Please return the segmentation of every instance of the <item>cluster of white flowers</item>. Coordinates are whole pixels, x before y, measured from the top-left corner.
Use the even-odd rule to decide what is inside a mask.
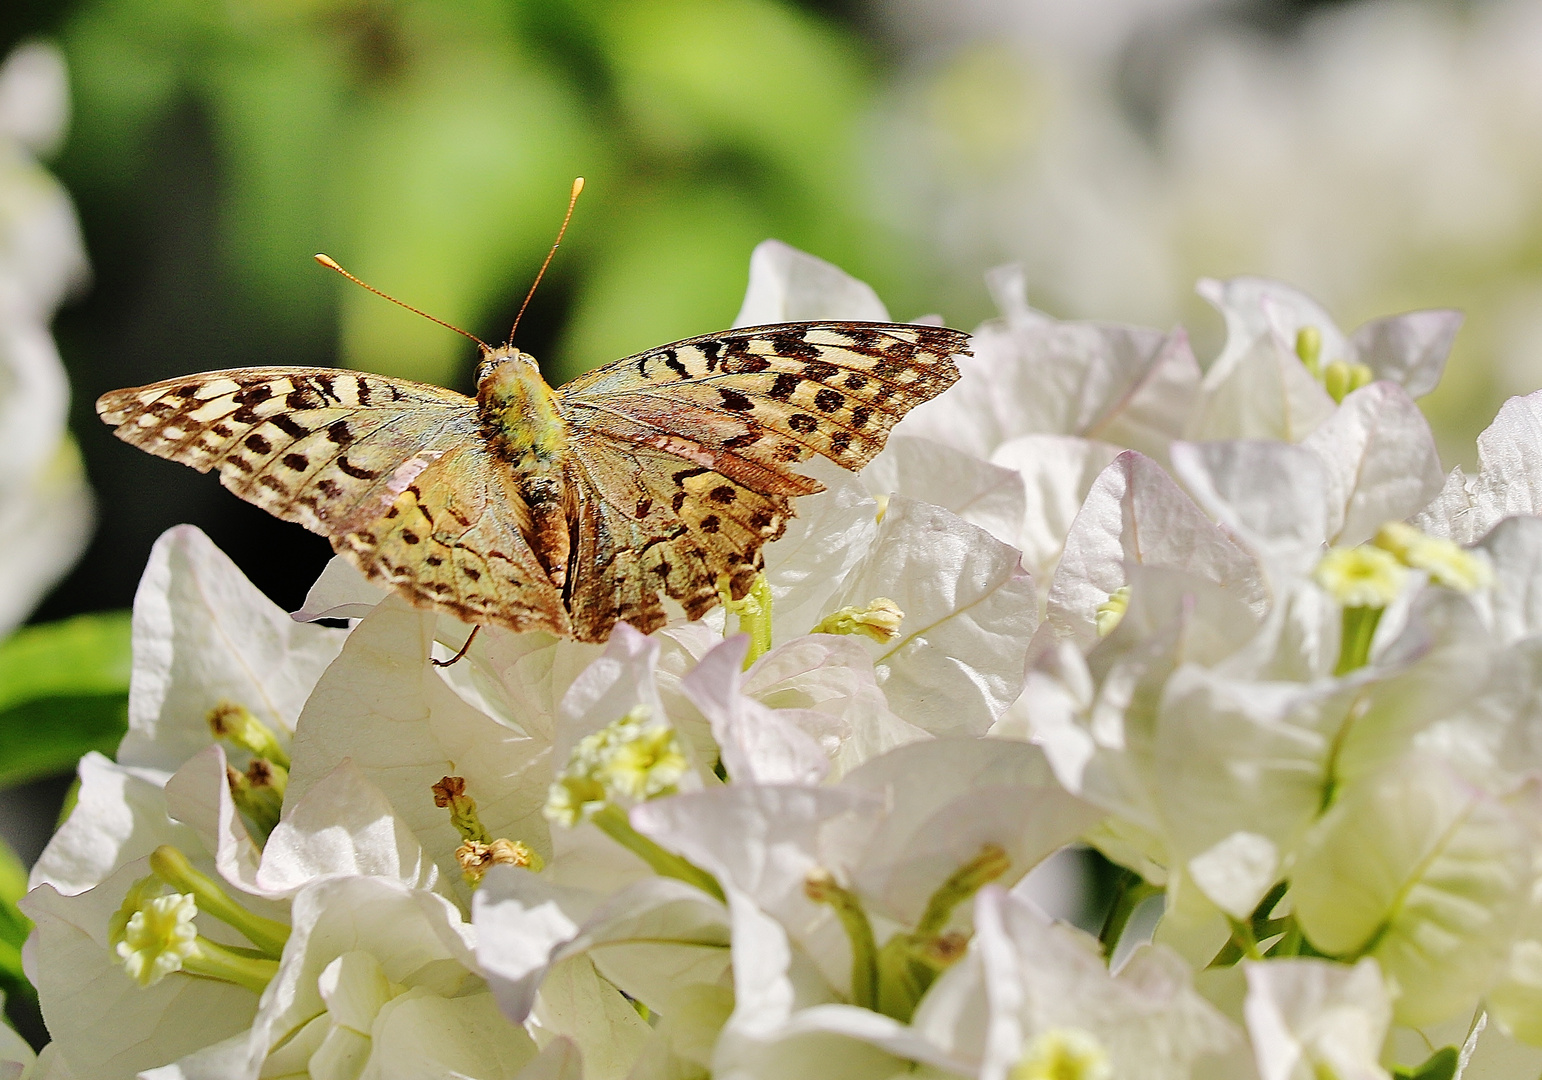
[[[0,529],[7,538],[7,555],[0,578],[0,637],[14,629],[79,556],[89,538],[92,509],[78,452],[66,429],[69,387],[49,329],[56,308],[87,277],[87,264],[74,208],[64,188],[36,161],[61,143],[69,110],[63,56],[52,46],[33,44],[18,48],[0,67]]]
[[[1385,318],[1346,336],[1304,295],[1258,278],[1201,284],[1229,325],[1226,349],[1203,373],[1182,332],[1055,321],[1030,309],[1015,271],[991,278],[1003,317],[979,328],[959,385],[906,418],[880,459],[856,478],[829,468],[784,538],[767,547],[765,583],[729,610],[643,636],[621,625],[605,647],[484,629],[461,662],[440,668],[469,630],[379,591],[334,560],[294,618],[271,605],[196,529],[174,528],[158,542],[135,601],[131,727],[115,760],[85,758],[78,804],[32,873],[28,964],[52,1037],[35,1077],[239,1080],[465,1077],[534,1080],[875,1080],[910,1075],[998,1080],[1381,1080],[1430,1060],[1428,1076],[1505,1077],[1542,1065],[1542,396],[1511,401],[1481,441],[1479,473],[1444,476],[1415,397],[1436,384],[1459,318],[1441,310]],[[813,258],[768,241],[756,253],[741,321],[889,317],[872,290]],[[1093,844],[1124,870],[1100,937],[1051,919],[1035,901],[1033,868],[1073,843]]]

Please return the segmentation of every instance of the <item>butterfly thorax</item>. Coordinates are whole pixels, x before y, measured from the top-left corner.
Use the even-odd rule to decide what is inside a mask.
[[[477,396],[483,429],[490,446],[514,464],[545,464],[561,456],[568,448],[569,430],[556,395],[542,377],[534,357],[507,346],[484,353],[481,363]]]

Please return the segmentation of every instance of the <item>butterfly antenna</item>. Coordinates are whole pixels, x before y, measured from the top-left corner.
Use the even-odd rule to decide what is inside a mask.
[[[363,281],[347,271],[328,255],[318,253],[314,257],[320,264],[338,273],[357,285],[395,304],[474,341],[486,351],[491,352],[491,348],[474,335],[395,298]]]
[[[512,345],[514,334],[535,291],[554,256],[567,228],[579,196],[583,189],[585,182],[583,176],[574,179],[571,191],[569,204],[557,237],[539,270],[517,314],[510,332],[507,344]]]

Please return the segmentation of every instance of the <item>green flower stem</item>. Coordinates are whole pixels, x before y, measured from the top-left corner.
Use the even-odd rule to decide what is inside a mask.
[[[608,803],[591,815],[589,820],[614,840],[644,860],[657,874],[685,882],[698,888],[720,901],[725,901],[725,896],[715,877],[681,857],[668,851],[633,829],[626,814],[614,804]]]
[[[827,903],[833,910],[846,932],[852,952],[852,1003],[862,1008],[876,1009],[878,1004],[879,978],[878,951],[870,921],[856,896],[836,883],[827,873],[815,872],[805,882],[805,894],[817,903]]]
[[[748,593],[739,600],[731,600],[725,588],[721,593],[726,613],[737,615],[739,631],[749,635],[751,643],[742,667],[746,670],[772,647],[772,616],[773,596],[765,578],[763,574],[756,576],[754,583]]]
[[[1124,869],[1116,885],[1115,895],[1098,937],[1106,956],[1112,955],[1135,910],[1146,900],[1161,893],[1162,889],[1145,881],[1139,874],[1132,870]]]
[[[178,892],[192,894],[200,911],[206,912],[240,932],[266,955],[275,959],[280,957],[290,933],[290,927],[282,923],[253,914],[232,899],[217,882],[195,869],[179,850],[169,845],[161,845],[150,856],[150,868],[159,878]]]
[[[994,844],[986,844],[980,854],[953,874],[931,896],[915,931],[915,937],[930,938],[943,932],[956,906],[972,898],[980,888],[1002,876],[1010,868],[1010,859],[1004,849]]]
[[[1335,676],[1341,676],[1365,666],[1369,659],[1372,639],[1384,609],[1379,607],[1344,607],[1342,614],[1342,626],[1340,655],[1334,672]]]
[[[183,961],[181,970],[190,975],[220,980],[244,987],[260,995],[278,971],[279,961],[265,957],[250,957],[199,936],[196,941],[196,949]]]

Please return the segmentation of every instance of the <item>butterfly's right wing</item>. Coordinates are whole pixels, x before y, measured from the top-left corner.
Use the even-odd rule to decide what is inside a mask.
[[[327,369],[261,368],[204,373],[106,394],[96,402],[98,413],[128,443],[203,471],[218,469],[223,484],[244,499],[322,535],[371,578],[397,589],[418,605],[446,611],[467,620],[567,633],[561,598],[527,544],[529,510],[485,461],[474,400],[438,387],[360,373]]]

